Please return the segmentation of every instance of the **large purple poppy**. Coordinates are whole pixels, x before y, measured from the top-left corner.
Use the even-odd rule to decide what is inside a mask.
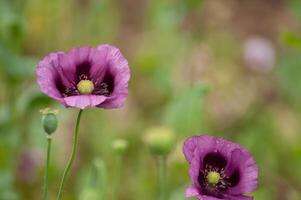
[[[108,45],[101,45],[95,48],[87,47],[75,48],[66,53],[62,52],[51,53],[38,63],[36,74],[37,74],[37,81],[41,90],[50,97],[58,101],[67,107],[76,107],[82,109],[88,107],[117,108],[122,106],[128,95],[128,83],[130,76],[130,72],[127,60],[122,55],[118,48]]]
[[[194,136],[187,139],[184,144],[183,148],[183,152],[190,165],[189,173],[192,181],[192,186],[186,190],[186,196],[191,197],[195,196],[200,200],[250,200],[254,198],[245,195],[256,190],[257,186],[258,170],[255,160],[252,157],[249,152],[237,144],[231,142],[226,140],[204,135],[202,136]]]

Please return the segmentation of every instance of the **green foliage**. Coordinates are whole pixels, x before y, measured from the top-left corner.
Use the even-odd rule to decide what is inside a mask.
[[[280,87],[282,90],[288,101],[290,101],[297,105],[301,105],[301,85],[299,84],[301,75],[301,70],[300,66],[301,58],[300,53],[296,52],[288,52],[285,56],[281,57],[281,59],[279,63],[279,68],[277,69],[277,73],[279,80]]]
[[[84,179],[85,184],[80,183],[81,187],[82,185],[83,187],[80,194],[79,200],[102,200],[106,199],[105,194],[105,189],[107,185],[107,174],[105,165],[104,161],[98,158],[97,157],[94,161],[91,169]]]
[[[282,34],[282,38],[281,38],[284,44],[286,44],[288,46],[301,50],[301,37],[296,34],[292,32],[287,32]]]
[[[202,126],[202,121],[204,112],[203,105],[203,100],[208,91],[208,87],[204,85],[197,85],[190,88],[185,89],[184,91],[176,95],[173,101],[171,101],[167,108],[164,117],[166,125],[167,124],[175,130],[178,135],[186,136],[190,134],[195,134],[200,133]]]

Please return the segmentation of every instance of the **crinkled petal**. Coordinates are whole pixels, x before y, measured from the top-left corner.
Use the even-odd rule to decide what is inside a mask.
[[[125,89],[123,93],[119,93],[118,95],[114,95],[113,97],[108,97],[104,102],[97,106],[99,107],[107,109],[114,108],[118,108],[123,106],[125,101],[127,98],[128,94],[127,89],[126,91]]]
[[[57,53],[52,53],[43,58],[43,60],[38,63],[36,73],[37,77],[37,81],[41,91],[50,97],[64,104],[64,101],[62,96],[56,85],[56,79],[59,75],[57,69],[59,65],[58,57],[64,54],[63,52],[55,52]]]
[[[256,190],[258,183],[258,168],[255,161],[249,152],[242,148],[238,149],[235,149],[232,153],[231,160],[226,168],[225,174],[226,173],[229,177],[233,172],[235,170],[239,170],[240,174],[240,179],[239,183],[235,187],[229,188],[229,189],[228,193],[233,195],[246,194],[250,193]]]
[[[114,78],[114,88],[113,92],[102,104],[98,105],[98,107],[107,108],[116,108],[121,107],[124,103],[128,95],[128,82],[130,78],[130,71],[129,67],[128,62],[121,53],[119,49],[113,46],[109,45],[101,45],[97,47],[97,49],[102,52],[106,52],[106,58],[107,68]]]
[[[196,156],[203,158],[201,159],[203,159],[206,154],[212,152],[217,152],[224,156],[227,161],[229,161],[233,150],[240,147],[239,145],[221,138],[217,138],[212,136],[205,135],[202,135],[198,136],[193,136],[187,139],[184,144],[183,148],[183,152],[188,162],[190,162],[193,158],[195,149],[198,148],[200,153],[199,155]]]
[[[201,195],[203,196],[199,196],[198,199],[201,200],[229,200],[227,199],[223,199],[212,197],[213,196]]]
[[[195,197],[200,195],[198,189],[193,186],[192,186],[190,188],[189,186],[186,190],[185,195],[187,197]]]
[[[253,197],[246,196],[240,195],[236,196],[232,195],[228,195],[224,197],[226,200],[253,200]]]
[[[199,157],[200,156],[204,157],[203,153],[204,154],[213,150],[215,142],[214,138],[210,136],[204,135],[200,135],[202,136],[193,136],[187,139],[184,143],[183,148],[183,152],[185,157],[189,163],[192,161],[195,154],[196,153],[194,153],[196,149],[200,149],[199,153],[202,153],[202,155],[195,155]]]
[[[195,156],[191,163],[190,162],[189,173],[190,177],[192,181],[193,186],[197,188],[201,188],[200,187],[198,179],[200,170],[200,165],[202,164],[201,162],[201,158],[199,156]],[[199,154],[199,149],[195,149],[195,150],[194,154],[197,155]]]
[[[202,196],[197,196],[199,200],[250,200],[254,199],[252,197],[244,196],[224,196],[223,199],[218,198],[210,196],[204,195],[200,195]]]
[[[64,54],[59,56],[60,68],[57,70],[60,70],[62,75],[64,79],[66,79],[73,85],[76,85],[76,81],[77,82],[80,75],[87,75],[87,78],[89,78],[91,65],[94,54],[93,52],[96,51],[94,48],[88,47],[82,47],[78,48],[74,48],[72,49],[68,52]],[[70,87],[72,85],[67,85]]]
[[[94,95],[79,95],[77,96],[73,96],[65,97],[64,100],[66,104],[67,107],[74,107],[82,109],[89,107],[94,107],[100,104],[104,101],[105,101],[106,97],[102,96]]]

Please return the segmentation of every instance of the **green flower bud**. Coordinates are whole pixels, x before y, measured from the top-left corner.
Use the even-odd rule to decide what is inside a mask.
[[[43,113],[42,122],[43,127],[45,132],[49,135],[50,135],[56,131],[58,123],[57,118],[56,116],[57,112],[56,110],[51,110],[47,108],[41,111]]]
[[[127,150],[128,146],[128,141],[127,141],[123,139],[118,139],[114,140],[112,144],[112,148],[116,153],[121,154],[122,154]]]
[[[172,150],[174,146],[175,142],[175,137],[174,133],[170,128],[164,127],[154,127],[147,130],[146,133],[144,140],[146,144],[149,148],[152,154],[157,155],[164,156],[169,154]]]

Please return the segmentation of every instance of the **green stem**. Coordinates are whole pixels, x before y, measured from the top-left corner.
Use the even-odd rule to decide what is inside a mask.
[[[112,200],[114,200],[118,199],[119,189],[119,184],[121,176],[122,164],[122,155],[117,155],[116,160],[116,167],[114,183],[113,187]]]
[[[164,156],[159,156],[158,158],[157,156],[158,173],[158,178],[159,190],[160,200],[166,200],[167,198],[167,183],[166,168],[167,170],[166,163],[166,157]]]
[[[44,178],[44,189],[43,200],[47,200],[48,198],[48,176],[49,170],[50,158],[51,146],[52,138],[51,136],[47,136],[47,153],[46,166]]]
[[[78,144],[78,133],[80,121],[82,113],[83,110],[81,109],[78,114],[77,118],[76,125],[74,132],[74,141],[72,151],[69,159],[65,169],[62,177],[60,186],[57,198],[57,200],[61,200],[63,193],[64,186],[66,181],[66,179],[70,171],[72,165],[74,161],[76,155]]]

